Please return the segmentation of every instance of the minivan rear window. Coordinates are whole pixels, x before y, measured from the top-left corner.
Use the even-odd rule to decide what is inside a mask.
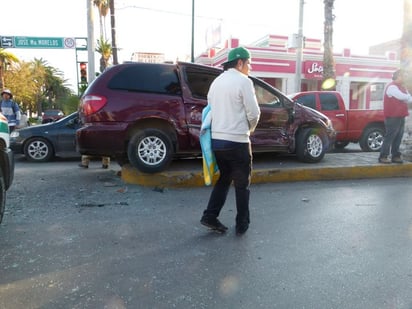
[[[177,74],[174,66],[163,66],[143,64],[139,65],[135,65],[126,67],[111,78],[108,84],[108,88],[112,89],[132,91],[133,92],[143,92],[163,94],[178,95],[182,94]]]

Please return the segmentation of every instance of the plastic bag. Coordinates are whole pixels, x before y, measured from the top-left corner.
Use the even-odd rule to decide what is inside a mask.
[[[212,183],[214,174],[218,171],[218,168],[213,150],[212,151],[211,138],[211,121],[210,106],[208,105],[203,109],[202,116],[202,124],[201,133],[199,138],[202,151],[203,165],[203,173],[205,185],[210,186]]]

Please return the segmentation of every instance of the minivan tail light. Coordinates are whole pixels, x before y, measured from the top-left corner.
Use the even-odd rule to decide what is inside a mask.
[[[83,97],[81,101],[82,111],[85,115],[86,116],[96,113],[98,111],[103,108],[107,101],[106,97],[95,95],[87,95]]]

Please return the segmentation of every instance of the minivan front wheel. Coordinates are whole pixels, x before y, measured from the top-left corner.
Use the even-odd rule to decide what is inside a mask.
[[[326,151],[325,142],[325,136],[321,130],[313,128],[306,128],[299,133],[297,138],[296,145],[296,152],[297,156],[300,161],[310,163],[314,163],[318,162],[322,160],[324,156]]]
[[[171,140],[169,136],[160,130],[156,129],[143,129],[134,134],[128,144],[128,157],[131,164],[140,171],[146,173],[156,173],[165,170],[171,162],[173,155],[173,148]]]

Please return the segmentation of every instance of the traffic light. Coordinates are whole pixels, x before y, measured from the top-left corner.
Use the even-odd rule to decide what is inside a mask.
[[[80,80],[81,84],[87,84],[87,64],[84,62],[82,62],[78,65],[80,65]]]

